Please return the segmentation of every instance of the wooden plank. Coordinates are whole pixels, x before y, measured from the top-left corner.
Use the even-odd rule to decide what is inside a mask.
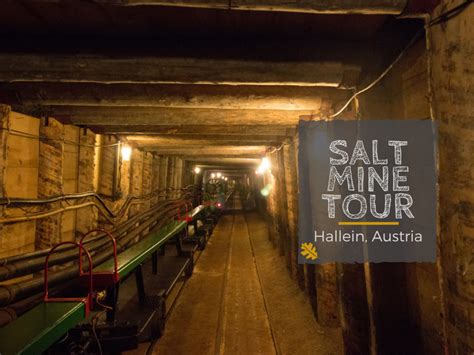
[[[128,136],[127,141],[132,143],[138,147],[172,148],[177,146],[181,147],[210,146],[277,146],[281,145],[285,137],[272,139],[272,136],[266,139],[255,139],[250,136],[246,139],[244,135],[242,138],[236,137],[220,137],[220,139],[214,139],[210,137],[202,139],[194,138],[196,139],[188,139],[158,138],[154,139],[150,137],[150,139],[143,140]]]
[[[7,96],[6,93],[13,93],[12,97],[21,97],[21,104],[26,105],[89,106],[116,106],[190,108],[244,109],[315,110],[320,108],[323,97],[329,97],[340,96],[340,91],[332,88],[264,86],[202,85],[142,84],[117,84],[113,85],[84,83],[76,83],[72,85],[68,83],[6,83],[0,84],[0,98]],[[20,104],[14,101],[10,104]]]
[[[126,83],[171,84],[278,85],[338,87],[342,84],[345,71],[351,69],[338,62],[297,61],[291,62],[199,58],[181,57],[127,57],[94,55],[34,54],[18,54],[2,53],[0,57],[0,81],[11,82],[27,82],[100,83],[113,84]]]
[[[213,125],[217,124],[226,125],[251,125],[255,124],[260,125],[266,124],[271,125],[296,125],[301,116],[308,116],[314,115],[316,120],[319,116],[319,110],[297,110],[293,111],[273,110],[238,110],[230,109],[226,110],[210,109],[157,108],[129,107],[92,107],[82,106],[78,107],[48,106],[44,106],[44,114],[65,121],[78,125],[92,126],[97,125],[106,125],[111,124],[115,126],[124,125],[184,125],[188,124],[195,125]],[[17,110],[26,108],[14,108]],[[33,111],[38,109],[34,106]]]
[[[218,156],[225,155],[223,156],[232,155],[250,155],[252,156],[257,155],[261,155],[265,153],[267,148],[266,146],[236,146],[238,147],[230,146],[200,146],[178,147],[155,147],[152,146],[148,147],[144,147],[143,150],[146,151],[153,151],[163,155],[214,155]]]
[[[403,12],[407,3],[407,0],[316,0],[231,0],[231,9],[269,11],[301,12],[306,13],[339,14],[388,14],[397,15]]]
[[[259,11],[276,11],[308,13],[337,14],[389,14],[396,15],[402,13],[406,6],[407,0],[349,0],[345,1],[337,0],[235,0],[95,0],[95,2],[106,3],[124,6],[150,5],[158,5],[188,7],[198,7],[224,9],[233,9]]]
[[[117,125],[111,124],[106,126],[102,125],[96,125],[90,126],[93,131],[99,134],[126,134],[143,135],[152,134],[183,136],[187,137],[207,134],[217,136],[230,136],[257,135],[261,136],[270,135],[292,137],[296,132],[296,125],[289,126],[285,125],[268,125],[264,124],[256,125],[246,125],[243,123],[240,125],[231,125],[226,126],[214,124],[199,125],[195,124],[177,125],[133,125]]]
[[[129,142],[133,142],[139,145],[144,144],[159,144],[168,145],[191,144],[198,144],[201,140],[206,142],[210,141],[221,144],[230,141],[238,141],[242,142],[249,141],[263,142],[282,141],[287,138],[285,135],[240,135],[236,134],[231,136],[210,134],[202,133],[202,134],[190,136],[178,136],[158,135],[129,135],[124,138]]]

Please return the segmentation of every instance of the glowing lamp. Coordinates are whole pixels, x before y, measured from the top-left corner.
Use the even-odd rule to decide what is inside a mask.
[[[197,166],[194,168],[194,172],[195,174],[199,174],[201,172],[201,168]]]
[[[131,156],[132,152],[132,148],[130,146],[126,145],[122,145],[121,149],[121,153],[122,161],[130,161]]]

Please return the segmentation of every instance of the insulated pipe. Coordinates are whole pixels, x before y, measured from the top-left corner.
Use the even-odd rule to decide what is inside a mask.
[[[38,199],[34,200],[30,199],[0,199],[0,205],[10,205],[14,206],[19,205],[39,205],[71,199],[78,199],[86,197],[95,197],[100,203],[100,206],[94,202],[90,202],[61,208],[51,211],[23,216],[0,218],[0,224],[11,223],[15,223],[39,219],[55,215],[66,211],[78,209],[91,206],[97,208],[101,211],[100,207],[104,208],[107,213],[104,213],[104,217],[109,221],[113,223],[113,219],[117,219],[121,218],[131,204],[143,203],[140,200],[151,199],[156,195],[160,196],[160,191],[156,191],[149,194],[138,197],[133,196],[129,197],[121,207],[117,213],[115,213],[109,209],[104,200],[98,195],[94,193],[85,193],[56,196],[45,199]],[[188,187],[181,189],[176,189],[172,188],[172,190],[176,190],[185,191]],[[139,200],[140,201],[131,202],[134,200]]]
[[[32,295],[41,291],[43,287],[43,277],[36,277],[30,280],[13,284],[5,285],[0,285],[0,306],[7,305],[15,301]],[[118,251],[120,252],[124,250],[129,246],[133,244],[133,240],[150,227],[152,231],[160,228],[169,220],[159,220],[160,218],[168,215],[170,211],[175,211],[177,208],[171,207],[160,212],[151,220],[144,223],[136,228],[120,240],[117,244]],[[70,279],[77,277],[77,265],[74,265],[52,274],[49,278],[49,283],[53,286]],[[113,250],[107,250],[94,255],[94,264],[99,265],[111,257]]]
[[[402,13],[407,6],[408,0],[296,0],[292,1],[282,0],[198,0],[95,0],[95,2],[126,6],[148,5],[146,6],[157,5],[187,7],[211,8],[233,10],[273,11],[288,12],[310,13],[331,14],[383,14],[398,15]]]
[[[38,256],[45,256],[48,252],[49,249],[42,250],[28,253],[19,254],[5,258],[0,258],[0,265],[5,265],[22,260],[29,259]],[[184,188],[180,189],[183,193],[184,192],[189,189],[191,185]],[[22,199],[13,199],[10,201],[17,201],[16,203],[21,203],[18,201],[27,201]],[[124,223],[129,223],[132,219],[136,218],[137,219],[144,215],[143,215],[133,217],[133,218]],[[88,243],[100,238],[99,236],[98,238],[94,238],[87,242]],[[36,201],[42,201],[40,200],[28,200],[37,203],[41,203]],[[172,188],[161,190],[166,192],[170,189],[175,190]],[[187,193],[181,198],[185,198],[189,192],[185,192]],[[165,202],[171,202],[177,200],[168,200]],[[66,250],[69,248],[65,247],[60,250]],[[145,212],[146,215],[149,212]],[[124,207],[122,206],[121,210]]]
[[[42,270],[44,263],[43,257],[48,253],[50,249],[46,249],[36,253],[27,258],[7,263],[0,267],[0,281],[6,280],[34,273]],[[154,207],[142,214],[135,216],[128,220],[112,231],[116,235],[118,240],[122,239],[122,235],[137,223],[143,223],[151,215],[164,208],[170,207],[175,207],[176,203],[181,200],[171,200]],[[62,254],[55,254],[50,261],[50,265],[56,265],[68,262],[77,258],[77,252],[70,247],[61,247]],[[108,244],[108,240],[102,239],[103,234],[100,234],[89,241],[93,243],[87,248],[93,256],[102,248]]]

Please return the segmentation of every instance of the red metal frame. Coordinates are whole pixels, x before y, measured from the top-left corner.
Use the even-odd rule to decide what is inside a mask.
[[[190,200],[183,200],[185,201],[178,202],[176,205],[177,208],[178,206],[178,215],[177,219],[181,221],[185,221],[188,222],[192,221],[192,217],[189,217],[188,203],[189,204],[190,204],[192,211],[192,201]],[[181,206],[185,205],[185,214],[186,212],[185,218],[181,218]]]
[[[112,242],[113,246],[114,268],[114,272],[106,272],[108,271],[100,272],[93,272],[94,278],[94,288],[99,289],[105,288],[110,285],[117,283],[119,280],[118,268],[117,253],[117,245],[116,240],[111,232],[105,229],[100,228],[96,228],[89,231],[80,239],[79,243],[85,251],[86,249],[83,245],[84,240],[93,233],[97,232],[101,232],[106,234]],[[82,249],[81,247],[80,252],[79,267],[82,272]]]
[[[80,302],[84,303],[85,313],[86,318],[90,311],[92,305],[93,293],[93,276],[92,272],[93,266],[92,259],[90,253],[79,243],[70,241],[66,241],[55,245],[53,248],[51,248],[46,257],[44,267],[44,294],[43,298],[44,302]],[[77,298],[71,297],[67,298],[55,297],[53,298],[49,297],[48,281],[49,261],[51,254],[60,246],[69,244],[78,247],[80,251],[79,255],[81,260],[82,251],[85,251],[87,257],[89,262],[88,283],[88,287],[89,291],[87,296],[83,298]],[[79,272],[79,276],[81,277],[85,275],[82,270],[82,260],[80,261]]]

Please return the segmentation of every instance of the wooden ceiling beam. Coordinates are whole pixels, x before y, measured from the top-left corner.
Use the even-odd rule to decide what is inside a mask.
[[[0,99],[10,100],[12,104],[31,106],[81,106],[104,107],[125,107],[129,106],[140,107],[187,108],[216,109],[267,109],[290,110],[318,110],[321,106],[323,100],[337,99],[348,94],[338,89],[310,87],[254,86],[208,85],[168,85],[118,84],[112,85],[84,83],[29,83],[0,83]]]
[[[176,155],[199,156],[206,156],[213,155],[211,156],[249,157],[258,157],[266,153],[267,147],[265,146],[202,146],[194,145],[196,146],[182,147],[168,147],[160,148],[162,147],[145,146],[141,148],[143,151],[154,152],[161,155]]]
[[[129,135],[124,137],[126,141],[133,143],[139,146],[175,146],[198,145],[279,145],[287,138],[284,136],[274,136],[268,135],[264,136],[254,135],[235,135],[231,136],[223,135],[213,135],[203,134],[198,136],[183,136],[179,137],[173,136],[174,137],[164,136],[143,136]]]
[[[143,135],[156,134],[179,137],[181,136],[190,137],[199,137],[204,134],[211,135],[218,137],[247,136],[268,136],[291,137],[296,134],[296,130],[295,125],[234,125],[230,126],[216,125],[201,125],[192,124],[188,125],[133,125],[127,126],[121,125],[93,126],[89,126],[96,134],[116,134],[125,135],[129,134],[138,135]]]
[[[294,0],[290,1],[286,0],[92,0],[95,2],[126,6],[133,6],[144,5],[151,6],[156,5],[207,8],[235,10],[268,11],[298,12],[303,13],[340,14],[384,14],[397,15],[402,13],[409,0],[355,0],[351,1],[335,0]]]
[[[13,107],[16,111],[38,117],[50,116],[76,125],[87,126],[105,126],[109,125],[118,126],[168,125],[266,125],[297,125],[300,116],[313,116],[317,119],[320,114],[319,110],[296,110],[292,111],[278,110],[247,110],[227,109],[223,110],[213,109],[152,108],[134,107],[97,107],[79,106],[75,107],[69,106],[45,106],[41,107]]]
[[[257,85],[314,86],[337,87],[344,86],[344,78],[352,76],[354,72],[358,72],[359,68],[353,65],[346,65],[339,62],[321,61],[280,61],[244,60],[220,58],[186,57],[128,57],[97,55],[2,53],[0,57],[0,81],[7,82],[38,82],[128,84],[134,83],[147,84],[168,84]]]

